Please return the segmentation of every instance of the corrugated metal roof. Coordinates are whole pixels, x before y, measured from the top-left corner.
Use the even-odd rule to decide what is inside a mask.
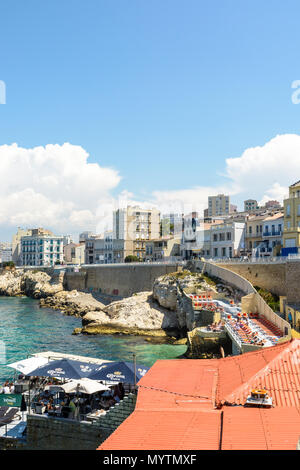
[[[145,449],[149,450],[164,449],[218,449],[221,441],[223,449],[295,449],[300,435],[300,383],[299,379],[300,365],[300,340],[295,339],[277,346],[223,359],[203,360],[159,360],[140,381],[136,409],[130,417],[101,445],[100,449]],[[252,388],[266,388],[273,401],[275,408],[268,409],[248,408],[233,405],[243,405]],[[220,436],[222,412],[224,417],[222,434]],[[223,410],[215,410],[216,406],[220,406]]]

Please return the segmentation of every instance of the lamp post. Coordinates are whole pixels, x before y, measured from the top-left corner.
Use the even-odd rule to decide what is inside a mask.
[[[134,390],[136,390],[136,355],[137,354],[133,353],[134,367]]]

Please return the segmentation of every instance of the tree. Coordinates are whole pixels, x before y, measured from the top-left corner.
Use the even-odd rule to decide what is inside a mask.
[[[124,262],[125,260],[125,263],[135,262],[139,262],[141,260],[136,256],[132,255],[128,255],[127,257],[126,255]]]
[[[1,265],[3,268],[15,268],[15,263],[12,261],[5,261],[7,262],[2,262]]]

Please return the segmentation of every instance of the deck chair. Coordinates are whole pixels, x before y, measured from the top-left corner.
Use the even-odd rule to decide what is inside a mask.
[[[1,406],[3,407],[0,407],[0,418],[4,416],[7,411],[9,407],[5,406]]]
[[[10,424],[14,418],[18,411],[18,409],[16,408],[11,408],[5,415],[5,416],[0,418],[0,426],[7,424]]]

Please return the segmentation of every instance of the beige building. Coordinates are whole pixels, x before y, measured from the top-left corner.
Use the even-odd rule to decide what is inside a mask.
[[[147,210],[149,209],[143,209],[137,206],[129,206],[125,209],[119,209],[113,212],[113,240],[123,240],[127,243],[124,244],[124,251],[129,252],[127,251],[133,250],[129,254],[137,256],[141,260],[145,259],[146,249],[146,242],[150,240],[159,238],[160,234],[160,212],[155,209]]]
[[[146,250],[145,261],[156,261],[171,260],[169,258],[180,257],[180,239],[170,238],[162,238],[145,242]]]
[[[209,196],[208,199],[208,217],[225,216],[229,215],[230,213],[230,196],[224,195],[225,194],[220,194],[216,196]]]
[[[289,254],[294,254],[298,253],[300,244],[300,180],[289,187],[289,197],[284,200],[284,224],[283,241],[283,245],[282,254],[285,256]]]
[[[84,264],[85,262],[85,244],[83,243],[75,244],[77,243],[72,243],[65,245],[63,249],[64,253],[64,263],[67,264],[73,264],[77,265]]]

